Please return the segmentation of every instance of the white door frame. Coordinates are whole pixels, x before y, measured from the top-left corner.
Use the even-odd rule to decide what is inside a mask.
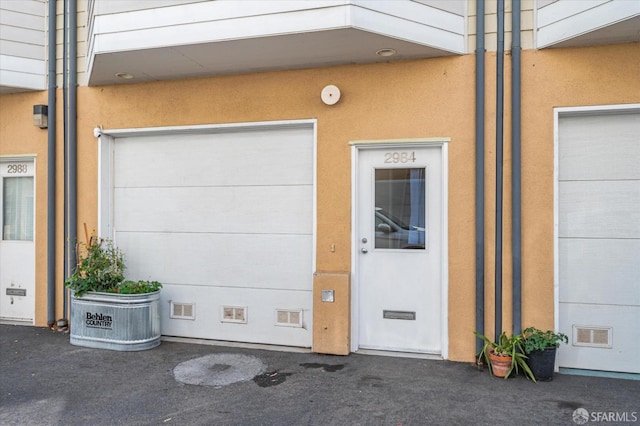
[[[559,122],[561,117],[583,115],[595,115],[614,114],[622,112],[640,111],[640,102],[633,104],[622,104],[568,107],[562,107],[554,108],[553,112],[554,116],[554,176],[553,180],[554,190],[553,200],[554,206],[553,214],[554,218],[553,242],[554,246],[554,330],[558,331],[560,327],[559,318],[560,311],[559,296],[559,223]]]
[[[397,149],[409,147],[436,147],[441,149],[442,192],[441,209],[441,223],[442,235],[440,243],[441,252],[441,334],[442,338],[441,347],[441,359],[448,359],[448,143],[451,138],[421,138],[419,139],[363,140],[350,142],[352,162],[351,205],[351,316],[351,336],[350,349],[352,353],[358,351],[359,341],[359,258],[360,247],[358,235],[357,193],[358,186],[359,154],[361,150],[380,148],[393,148]]]

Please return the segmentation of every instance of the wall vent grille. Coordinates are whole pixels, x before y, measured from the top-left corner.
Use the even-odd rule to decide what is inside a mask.
[[[302,309],[276,309],[276,326],[298,327],[302,327],[303,313]]]
[[[247,317],[247,307],[235,306],[222,306],[221,313],[221,322],[234,323],[246,324],[248,320]]]
[[[612,348],[612,327],[597,327],[573,325],[573,346],[583,346],[605,348]]]
[[[169,316],[173,319],[184,319],[195,320],[195,303],[179,303],[171,301],[171,311],[170,309],[171,315]]]

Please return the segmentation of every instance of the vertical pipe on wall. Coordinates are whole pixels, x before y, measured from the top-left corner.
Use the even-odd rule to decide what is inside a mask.
[[[69,264],[74,268],[77,262],[76,258],[77,226],[77,0],[71,0],[69,11],[69,111],[69,227],[70,245]],[[67,292],[65,292],[64,305],[65,319],[67,316],[68,305],[67,300]],[[69,273],[73,273],[72,268]]]
[[[476,331],[484,335],[484,282],[485,276],[484,264],[485,260],[484,245],[485,234],[484,223],[484,199],[485,191],[484,174],[485,170],[484,163],[484,150],[485,146],[484,133],[485,129],[484,114],[485,91],[484,87],[485,73],[485,45],[484,41],[485,27],[485,15],[484,0],[476,0],[476,48],[475,53],[476,67],[475,132],[476,148],[475,157],[475,228],[476,234],[475,239],[476,261]],[[476,339],[476,353],[479,353],[482,347],[481,339]]]
[[[63,186],[63,211],[64,251],[64,279],[68,278],[70,274],[68,253],[69,249],[68,214],[68,90],[67,71],[68,29],[67,16],[68,0],[63,0],[63,55],[62,66],[63,94]]]
[[[512,234],[512,241],[513,253],[512,260],[513,282],[513,335],[518,334],[522,331],[521,310],[521,285],[522,271],[521,248],[522,228],[521,205],[521,36],[520,32],[521,26],[521,7],[520,0],[512,0],[512,115]]]
[[[56,0],[49,0],[48,5],[48,101],[48,124],[47,175],[47,323],[49,327],[53,326],[55,321],[55,289],[56,279],[55,275],[56,261],[56,139],[56,16]]]
[[[504,93],[504,0],[498,0],[497,27],[497,44],[496,93],[496,187],[495,220],[495,338],[497,340],[502,330],[502,214],[503,192],[503,135]]]

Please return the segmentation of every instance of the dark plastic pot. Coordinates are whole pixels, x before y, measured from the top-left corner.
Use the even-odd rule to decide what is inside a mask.
[[[536,350],[526,355],[528,356],[527,363],[537,381],[551,381],[553,378],[556,354],[556,347],[551,347],[543,350]]]

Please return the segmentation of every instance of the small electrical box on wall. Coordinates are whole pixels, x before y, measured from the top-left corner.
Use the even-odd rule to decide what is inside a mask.
[[[322,302],[329,302],[333,303],[334,301],[334,290],[322,290]]]

